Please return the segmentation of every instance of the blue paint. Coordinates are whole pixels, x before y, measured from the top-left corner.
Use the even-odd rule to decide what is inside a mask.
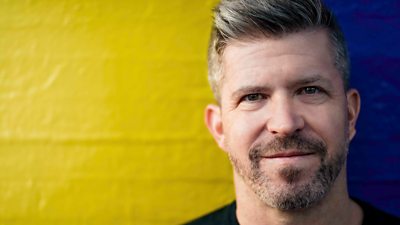
[[[357,127],[357,135],[351,144],[348,164],[349,188],[351,194],[372,204],[386,211],[400,216],[400,124],[400,76],[400,1],[396,0],[379,1],[375,0],[358,0],[350,1],[326,0],[326,4],[334,11],[341,25],[346,37],[350,51],[352,64],[351,85],[360,91],[362,98],[362,108]]]

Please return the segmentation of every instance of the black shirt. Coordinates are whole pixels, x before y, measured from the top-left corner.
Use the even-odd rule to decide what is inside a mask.
[[[186,225],[239,225],[238,221],[236,217],[236,202],[232,202],[232,203],[221,208],[197,219],[185,224]],[[359,204],[363,211],[364,216],[362,225],[400,225],[400,219],[392,215],[386,213],[366,203],[356,199],[352,199]]]

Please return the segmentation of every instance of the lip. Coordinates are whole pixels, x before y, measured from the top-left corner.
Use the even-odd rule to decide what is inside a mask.
[[[290,152],[282,152],[266,156],[263,157],[268,159],[281,158],[287,158],[298,157],[302,157],[315,154],[313,152],[309,153],[311,152],[306,153],[304,152],[299,152],[294,151]]]

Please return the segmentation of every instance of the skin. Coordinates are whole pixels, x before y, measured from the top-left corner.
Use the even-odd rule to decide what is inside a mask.
[[[263,201],[255,192],[246,176],[251,167],[249,156],[250,149],[258,144],[267,143],[278,137],[283,138],[294,134],[320,141],[326,145],[327,154],[323,160],[329,160],[340,154],[347,154],[347,145],[355,134],[355,126],[360,107],[359,93],[355,89],[344,90],[343,81],[340,74],[334,65],[331,48],[326,31],[319,29],[290,34],[279,38],[268,38],[262,37],[258,39],[229,42],[222,57],[223,71],[223,78],[220,85],[220,105],[208,105],[205,111],[205,121],[207,126],[220,148],[239,163],[243,171],[234,170],[235,185],[237,201],[237,217],[241,225],[252,224],[362,224],[362,209],[348,197],[345,164],[324,198],[305,208],[293,210],[281,210]],[[285,149],[285,156],[266,151],[260,161],[261,175],[269,178],[269,190],[285,193],[309,183],[321,165],[322,156],[313,153],[304,155],[298,148]],[[282,175],[285,168],[298,171],[296,179],[289,181]]]

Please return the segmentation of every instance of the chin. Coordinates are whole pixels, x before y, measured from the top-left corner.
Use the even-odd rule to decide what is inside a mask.
[[[325,197],[329,190],[329,188],[324,187],[321,185],[311,184],[307,182],[297,182],[289,183],[288,182],[275,185],[271,185],[267,188],[265,187],[261,189],[256,189],[256,193],[262,202],[263,202],[270,207],[285,211],[305,209],[313,206],[319,202]]]
[[[320,170],[314,171],[302,168],[294,167],[285,167],[276,172],[276,176],[273,178],[267,176],[268,173],[261,175],[258,180],[253,180],[251,185],[253,190],[261,201],[270,207],[285,211],[305,209],[314,206],[324,198],[330,190],[335,179],[328,179]]]

